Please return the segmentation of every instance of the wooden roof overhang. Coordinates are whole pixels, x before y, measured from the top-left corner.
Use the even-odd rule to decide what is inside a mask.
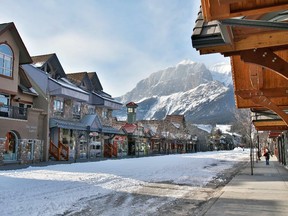
[[[255,0],[201,0],[201,4],[203,9],[204,17],[205,21],[220,20],[226,19],[234,17],[245,16],[252,16],[260,14],[260,15],[268,13],[282,10],[288,7],[288,0],[261,0],[263,1]]]
[[[286,111],[288,104],[288,16],[288,0],[276,1],[268,0],[264,1],[242,0],[201,0],[202,10],[199,12],[195,27],[193,31],[192,40],[193,47],[197,49],[201,54],[219,53],[231,59],[232,73],[234,88],[235,99],[237,108],[249,108],[255,113],[261,113],[261,119],[254,119],[253,124],[257,130],[287,130],[288,120],[288,115]],[[277,114],[278,118],[271,118],[262,111],[269,110],[273,113]]]

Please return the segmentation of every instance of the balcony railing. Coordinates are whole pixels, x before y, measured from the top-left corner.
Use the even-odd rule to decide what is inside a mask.
[[[20,107],[14,106],[0,105],[0,117],[4,117],[16,119],[20,119],[27,120],[27,108]]]

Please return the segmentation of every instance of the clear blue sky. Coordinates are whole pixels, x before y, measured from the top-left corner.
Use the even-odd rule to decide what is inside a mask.
[[[183,60],[190,60],[204,63],[208,66],[217,62],[228,61],[219,54],[200,56],[198,52],[192,47],[190,39],[201,0],[1,0],[1,8],[0,23],[14,22],[31,56],[52,53],[56,53],[66,73],[84,71],[96,71],[105,91],[114,97],[123,95],[134,88],[139,81],[147,77],[154,72],[175,65]]]

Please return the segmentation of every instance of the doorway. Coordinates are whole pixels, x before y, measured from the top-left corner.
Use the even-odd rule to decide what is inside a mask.
[[[14,131],[11,131],[6,134],[6,138],[4,152],[4,160],[7,161],[15,161],[17,160],[18,152],[18,141],[19,139],[17,135]]]

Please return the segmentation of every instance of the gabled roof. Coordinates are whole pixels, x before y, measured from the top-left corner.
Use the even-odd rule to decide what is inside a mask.
[[[87,74],[87,72],[78,72],[74,73],[67,73],[67,77],[72,80],[78,83],[79,84],[81,84],[81,82]]]
[[[95,131],[100,132],[102,129],[102,124],[100,120],[98,115],[96,114],[88,114],[90,115],[86,115],[81,119],[81,123],[82,123],[91,129],[89,130],[91,131]]]
[[[137,108],[139,106],[137,104],[133,102],[130,102],[126,104],[126,107],[132,107]]]
[[[98,77],[96,72],[88,72],[88,75],[93,85],[95,91],[102,91],[103,89],[103,88]]]
[[[120,109],[122,106],[122,104],[116,101],[108,94],[102,91],[102,87],[99,80],[97,75],[96,72],[77,72],[75,73],[69,73],[68,72],[67,77],[69,80],[80,88],[90,91],[90,103],[96,105],[101,106],[108,107],[112,109]]]
[[[183,124],[185,122],[185,118],[184,115],[167,115],[165,119],[167,121],[169,121],[173,123]]]
[[[38,68],[42,68],[43,65],[49,61],[49,59],[54,55],[52,54],[44,54],[46,55],[32,56],[32,59],[33,63],[32,61],[33,66],[37,67]]]
[[[79,87],[83,82],[84,81],[86,85],[89,85],[89,90],[93,91],[98,92],[103,90],[102,86],[96,72],[72,72],[74,73],[69,73],[67,74],[68,78],[75,82]]]
[[[5,32],[9,30],[14,39],[19,49],[20,54],[19,57],[19,64],[28,64],[32,62],[31,56],[30,55],[27,50],[26,47],[21,38],[16,27],[13,22],[9,23],[6,23],[0,24],[0,36]]]
[[[77,72],[75,73],[69,73],[67,74],[67,78],[76,85],[80,87],[83,87],[88,90],[93,91],[93,88],[92,83],[89,77],[87,72]]]
[[[56,54],[54,53],[50,53],[52,54],[48,54],[35,56],[32,57],[33,63],[34,66],[50,74],[51,74],[52,78],[56,79],[64,77],[66,77],[65,71],[64,70]],[[51,70],[48,70],[49,69]]]
[[[132,124],[126,123],[126,124],[122,126],[122,128],[125,132],[129,134],[133,134],[137,128],[137,125],[136,124]]]

